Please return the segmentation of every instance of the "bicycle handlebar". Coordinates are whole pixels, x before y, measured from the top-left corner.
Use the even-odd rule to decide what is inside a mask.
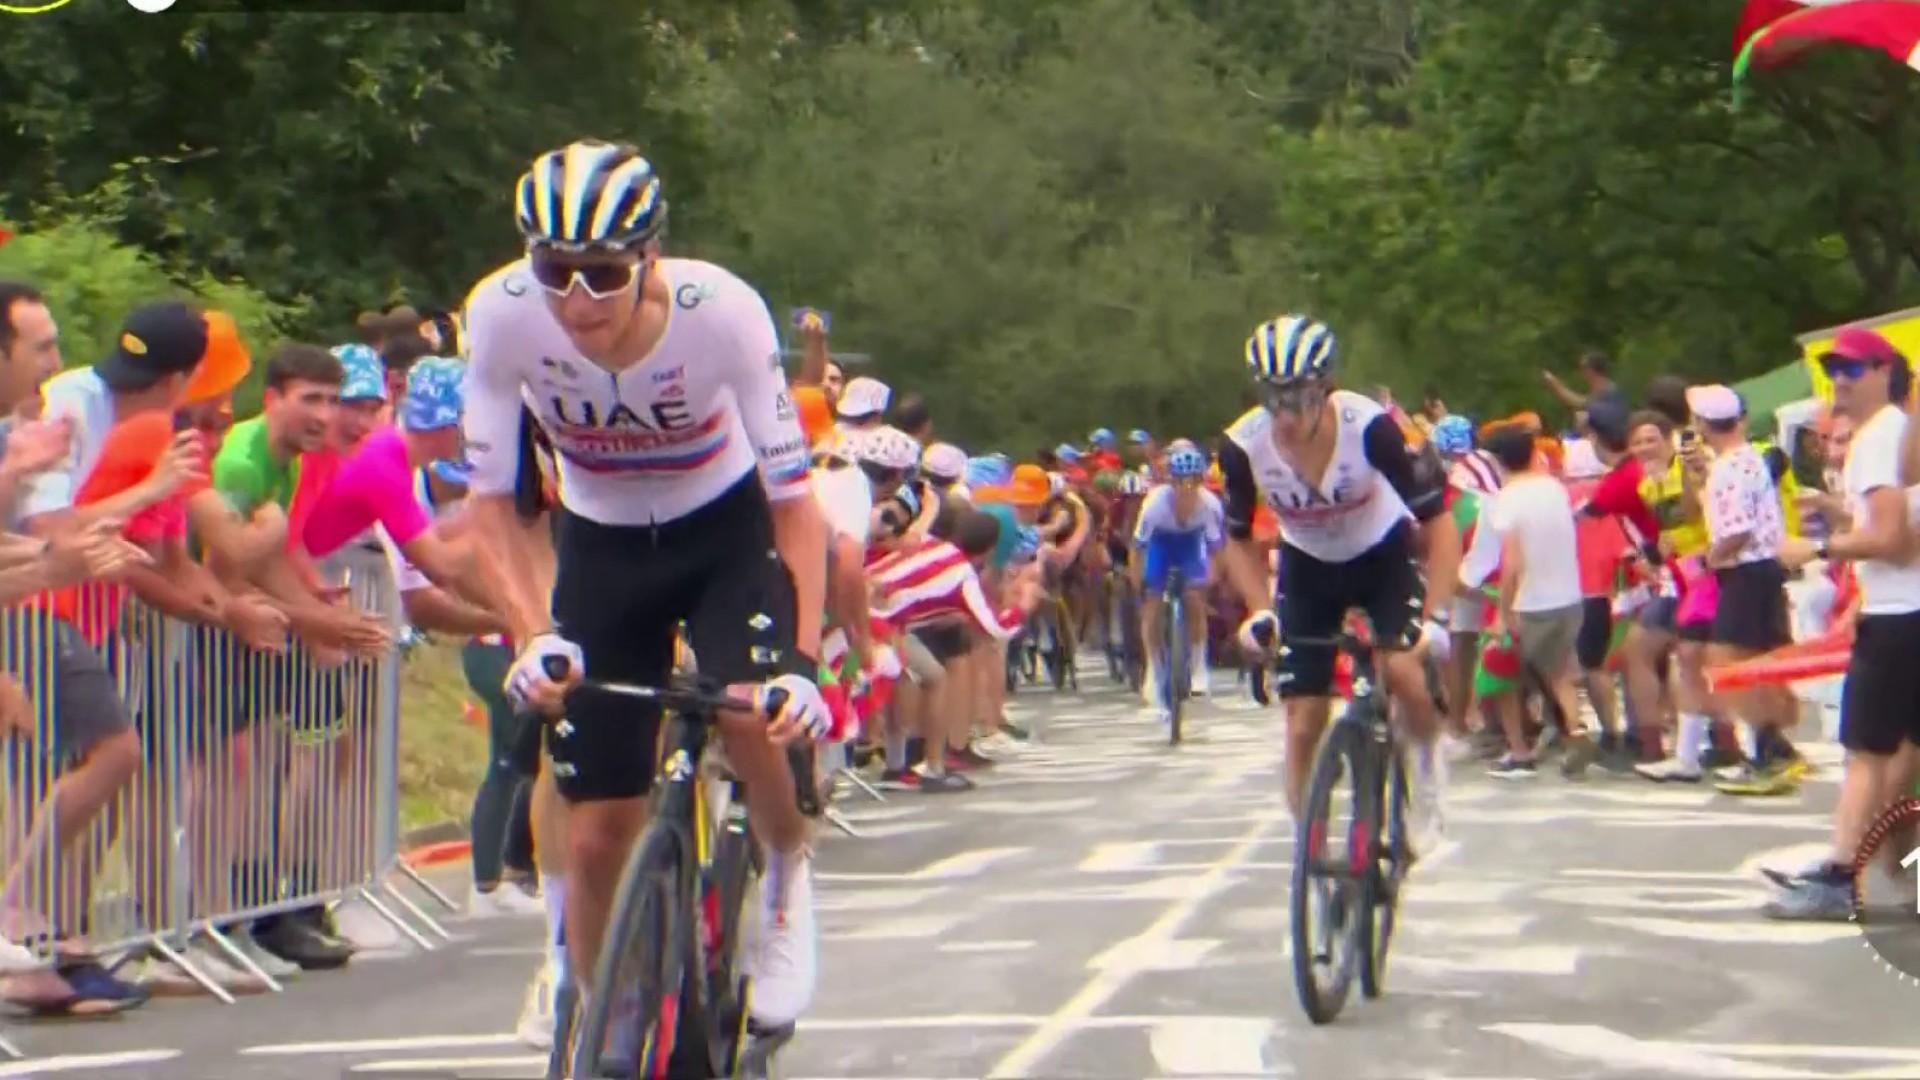
[[[658,703],[663,709],[709,717],[720,712],[755,712],[760,708],[753,702],[740,699],[728,693],[725,686],[712,680],[696,680],[662,688],[620,682],[584,680],[567,690],[568,697],[583,693],[601,693]],[[563,657],[545,657],[542,663],[543,669],[550,681],[559,682],[567,678],[571,667]],[[767,716],[778,715],[787,698],[785,690],[775,689],[767,693],[764,705]]]
[[[1342,631],[1328,637],[1289,636],[1283,644],[1288,647],[1328,648],[1349,654],[1358,665],[1363,665],[1370,672],[1374,650],[1371,643],[1352,633]],[[1252,634],[1255,640],[1268,654],[1251,666],[1249,672],[1250,692],[1255,701],[1263,707],[1271,704],[1266,679],[1267,670],[1276,658],[1272,654],[1275,644],[1275,631],[1271,625],[1263,623],[1253,629]]]

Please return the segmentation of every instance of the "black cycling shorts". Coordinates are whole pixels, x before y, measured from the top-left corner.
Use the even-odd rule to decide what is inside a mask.
[[[1603,669],[1610,649],[1613,630],[1612,600],[1605,596],[1583,598],[1581,622],[1576,640],[1576,653],[1581,668],[1586,671],[1598,671]]]
[[[800,654],[794,644],[795,601],[792,581],[774,546],[771,510],[756,470],[697,512],[654,526],[605,525],[563,510],[558,531],[558,573],[552,607],[560,633],[583,650],[587,675],[595,679],[659,686],[672,674],[676,625],[685,620],[699,674],[729,683],[762,681],[783,672],[816,676],[815,661]],[[610,695],[588,695],[569,708],[564,722],[547,725],[547,744],[557,788],[570,802],[630,798],[648,793],[655,773],[659,709]]]
[[[1327,563],[1282,542],[1276,609],[1280,619],[1283,643],[1291,638],[1328,639],[1340,632],[1349,609],[1362,608],[1373,628],[1374,640],[1384,648],[1401,648],[1415,634],[1424,604],[1424,586],[1414,555],[1412,525],[1403,521],[1377,544],[1348,562]],[[1280,664],[1280,686],[1282,697],[1325,697],[1330,692],[1335,653],[1329,646],[1288,644]]]

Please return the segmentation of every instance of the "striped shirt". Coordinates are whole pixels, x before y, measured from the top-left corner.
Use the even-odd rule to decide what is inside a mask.
[[[882,559],[870,567],[870,577],[881,595],[872,606],[871,614],[899,629],[957,615],[969,618],[975,625],[998,640],[1008,639],[1024,624],[1024,616],[1016,609],[994,610],[987,598],[977,571],[964,553],[948,541],[934,541],[915,551]]]
[[[1492,494],[1500,489],[1499,473],[1495,462],[1487,451],[1475,448],[1457,458],[1449,469],[1448,480],[1455,488],[1472,491],[1482,494]]]

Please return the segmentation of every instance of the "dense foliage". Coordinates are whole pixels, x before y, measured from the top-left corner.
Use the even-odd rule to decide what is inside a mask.
[[[0,269],[54,281],[77,361],[138,293],[187,288],[238,306],[250,328],[336,341],[359,309],[399,298],[446,304],[515,249],[507,214],[511,181],[534,151],[586,134],[639,141],[668,177],[675,249],[727,262],[761,287],[777,309],[811,303],[835,312],[835,346],[872,354],[884,376],[932,395],[946,431],[1019,449],[1103,424],[1207,431],[1240,405],[1239,343],[1261,317],[1306,307],[1336,322],[1358,379],[1442,387],[1454,406],[1483,410],[1541,403],[1537,372],[1594,345],[1615,351],[1633,381],[1659,369],[1733,378],[1782,363],[1795,332],[1913,302],[1920,268],[1920,166],[1913,75],[1879,57],[1827,53],[1759,78],[1738,108],[1729,89],[1729,40],[1738,0],[1624,5],[1593,0],[895,0],[471,0],[465,16],[137,16],[105,3],[9,22],[0,38],[0,215],[24,233],[0,252]]]

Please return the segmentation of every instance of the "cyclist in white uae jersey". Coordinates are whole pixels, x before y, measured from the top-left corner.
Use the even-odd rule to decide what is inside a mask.
[[[796,780],[780,748],[824,733],[830,718],[815,685],[828,532],[808,486],[804,441],[786,388],[769,310],[754,289],[718,266],[658,254],[666,210],[652,166],[632,147],[584,141],[540,156],[519,183],[517,215],[528,253],[480,282],[466,302],[467,434],[473,508],[520,653],[509,675],[509,695],[555,715],[567,682],[582,677],[660,686],[671,674],[677,625],[684,619],[701,674],[748,687],[763,710],[775,688],[786,702],[769,724],[745,714],[719,718],[729,763],[743,781],[756,834],[770,847],[757,947],[748,959],[753,1017],[763,1027],[784,1027],[802,1011],[813,990],[815,952],[805,820],[796,809]],[[574,971],[591,972],[628,850],[642,825],[654,768],[658,713],[598,697],[570,703],[545,732],[558,788],[572,806],[567,818],[566,935]],[[560,505],[555,536],[514,509],[517,486],[539,481],[522,450],[531,437],[536,424],[558,458]],[[564,661],[565,678],[548,677],[553,661]]]
[[[1228,427],[1220,454],[1230,538],[1223,565],[1251,614],[1241,629],[1242,647],[1257,648],[1256,627],[1278,628],[1281,638],[1327,639],[1338,633],[1349,608],[1363,608],[1371,621],[1388,691],[1399,704],[1413,742],[1412,816],[1425,847],[1440,828],[1440,759],[1433,746],[1438,730],[1421,660],[1410,648],[1434,630],[1432,614],[1450,607],[1460,555],[1460,538],[1446,507],[1445,475],[1431,453],[1415,458],[1390,414],[1370,399],[1331,386],[1337,346],[1331,330],[1311,317],[1285,316],[1259,326],[1247,343],[1247,360],[1259,382],[1263,403]],[[1328,712],[1334,653],[1323,645],[1289,643],[1283,654],[1281,690],[1287,722],[1286,794],[1297,815]],[[1277,597],[1270,603],[1264,565],[1251,538],[1253,514],[1262,495],[1275,512],[1281,528]],[[1425,584],[1415,560],[1422,549],[1429,569]]]

